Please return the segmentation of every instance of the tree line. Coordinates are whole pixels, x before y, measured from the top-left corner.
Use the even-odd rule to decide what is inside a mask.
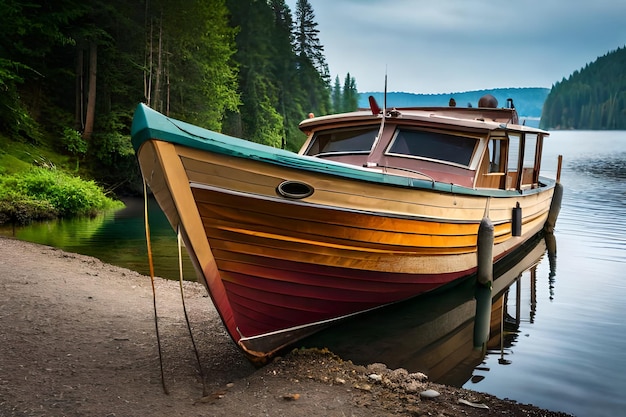
[[[136,166],[128,135],[135,106],[140,102],[171,116],[214,130],[273,146],[297,151],[304,139],[297,126],[310,112],[319,115],[356,109],[358,98],[355,79],[347,74],[342,87],[338,76],[332,84],[313,9],[308,0],[298,0],[294,12],[281,0],[147,0],[130,2],[123,0],[59,0],[52,2],[41,0],[3,0],[0,5],[0,134],[39,145],[46,143],[84,160],[92,172],[100,173],[98,179],[110,184],[119,181]]]
[[[552,88],[545,101],[540,124],[542,128],[551,129],[585,129],[594,130],[611,129],[622,130],[626,129],[626,48],[622,47],[601,57],[596,61],[573,73],[568,78],[556,83]]]

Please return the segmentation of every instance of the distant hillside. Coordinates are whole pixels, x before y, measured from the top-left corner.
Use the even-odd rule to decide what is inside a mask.
[[[433,94],[418,94],[399,92],[387,92],[387,103],[388,107],[408,107],[431,106],[447,106],[451,97],[455,98],[458,107],[467,107],[469,103],[470,105],[476,107],[480,97],[486,94],[491,94],[498,100],[499,106],[504,107],[508,98],[512,98],[516,108],[520,117],[534,119],[538,120],[541,116],[544,102],[550,90],[546,88],[503,88],[497,89],[451,93]],[[369,108],[368,96],[373,95],[381,106],[383,105],[383,92],[365,92],[360,94],[359,101],[359,108]]]
[[[578,129],[599,130],[603,129],[626,130],[626,64],[626,48],[622,47],[599,58],[579,71],[575,71],[569,78],[555,84],[546,99],[540,125],[545,128],[564,129]]]

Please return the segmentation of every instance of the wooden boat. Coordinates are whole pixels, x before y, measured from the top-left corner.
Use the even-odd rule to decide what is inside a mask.
[[[417,296],[452,283],[477,271],[477,234],[482,218],[488,218],[493,226],[492,258],[498,261],[545,227],[553,227],[559,205],[552,202],[559,181],[540,177],[542,146],[548,132],[520,125],[514,108],[461,107],[380,109],[372,98],[370,109],[350,113],[309,118],[299,125],[308,138],[298,154],[219,134],[163,115],[143,105],[137,107],[132,127],[132,138],[144,179],[174,229],[179,230],[199,279],[207,288],[230,336],[251,359],[262,361],[288,345],[343,318]]]

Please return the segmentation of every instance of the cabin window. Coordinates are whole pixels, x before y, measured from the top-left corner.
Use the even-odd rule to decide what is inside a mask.
[[[520,148],[520,143],[521,139],[519,134],[513,134],[509,133],[509,141],[508,162],[507,171],[517,172],[518,168],[518,163]]]
[[[539,136],[533,133],[519,134],[515,134],[509,133],[509,139],[510,143],[508,156],[507,177],[507,188],[519,189],[529,187],[536,183],[538,179],[539,164],[538,155]]]
[[[527,133],[525,136],[524,146],[525,144],[523,164],[523,174],[522,185],[533,185],[538,182],[539,164],[538,143],[539,135],[532,133]]]
[[[410,130],[398,129],[391,145],[388,150],[389,154],[405,155],[448,162],[465,166],[469,166],[475,148],[479,140],[471,137],[453,135],[439,132]]]
[[[505,160],[502,157],[503,152],[503,148],[502,144],[503,142],[501,138],[492,138],[488,143],[489,167],[487,173],[494,173],[503,172],[502,162]]]
[[[365,129],[348,129],[316,132],[305,154],[312,156],[317,156],[325,154],[350,153],[370,153],[378,132],[378,128],[369,128]]]
[[[532,168],[535,166],[536,150],[537,144],[537,140],[538,134],[525,134],[525,146],[524,155],[523,168]]]

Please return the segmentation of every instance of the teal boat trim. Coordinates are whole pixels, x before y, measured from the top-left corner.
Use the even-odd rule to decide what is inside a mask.
[[[453,184],[406,177],[376,171],[338,162],[324,160],[264,145],[219,133],[168,117],[150,108],[144,104],[139,104],[135,112],[131,129],[131,137],[133,146],[136,152],[144,142],[154,139],[209,152],[268,163],[284,167],[374,183],[397,186],[406,188],[423,189],[447,193],[485,197],[506,198],[536,194],[555,186],[556,180],[540,177],[541,188],[522,190],[474,189]]]

